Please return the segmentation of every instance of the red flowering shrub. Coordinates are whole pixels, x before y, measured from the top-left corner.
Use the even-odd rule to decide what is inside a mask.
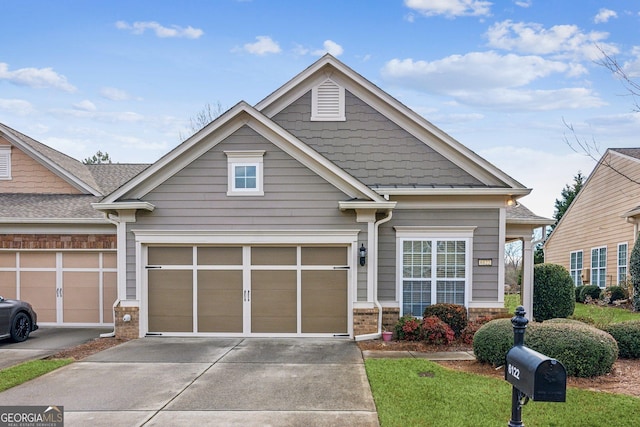
[[[493,319],[491,316],[480,316],[474,321],[468,322],[467,326],[461,331],[460,336],[461,341],[466,344],[473,344],[473,338],[475,334],[481,326]]]
[[[438,303],[426,307],[423,314],[423,317],[436,316],[450,326],[453,330],[456,336],[459,336],[461,332],[467,325],[468,321],[466,308],[464,306],[460,305],[445,303]]]
[[[417,318],[411,315],[406,315],[401,317],[398,321],[395,326],[395,333],[399,341],[400,340],[413,341],[417,341],[421,340],[422,336],[422,332],[420,322]]]
[[[441,345],[443,344],[447,345],[451,343],[455,340],[455,334],[451,327],[436,316],[432,316],[423,318],[422,327],[423,338],[429,343]]]

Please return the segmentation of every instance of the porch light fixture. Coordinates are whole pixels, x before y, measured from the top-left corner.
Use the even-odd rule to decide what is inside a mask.
[[[360,248],[359,249],[359,256],[360,254],[359,262],[361,266],[364,266],[366,262],[366,257],[367,249],[365,248],[363,243],[362,243]]]

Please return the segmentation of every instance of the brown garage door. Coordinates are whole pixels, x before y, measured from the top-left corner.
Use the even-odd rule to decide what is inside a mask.
[[[148,328],[150,333],[210,333],[288,335],[315,334],[346,334],[348,330],[348,273],[346,269],[348,251],[346,246],[226,246],[222,247],[202,246],[149,246],[148,251]]]
[[[44,324],[67,324],[88,325],[113,324],[112,306],[117,296],[116,281],[117,273],[115,252],[84,251],[9,251],[0,253],[0,294],[6,298],[19,298],[31,303],[38,315],[38,322]]]

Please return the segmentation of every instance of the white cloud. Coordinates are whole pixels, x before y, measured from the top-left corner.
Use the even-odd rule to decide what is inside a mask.
[[[35,110],[32,105],[28,101],[16,99],[0,99],[0,110],[4,111],[21,116],[25,116],[30,114],[34,112]]]
[[[129,100],[131,97],[126,91],[119,89],[111,87],[103,87],[100,91],[100,95],[105,98],[114,101],[122,101]]]
[[[51,110],[52,113],[62,117],[69,117],[69,116],[77,118],[88,119],[109,123],[137,123],[142,122],[146,119],[143,115],[133,112],[100,112],[93,110],[79,109],[75,105],[76,109],[55,109]]]
[[[267,36],[256,36],[256,43],[248,43],[243,46],[244,50],[249,53],[259,55],[264,55],[272,53],[280,53],[281,49],[277,42],[276,42]]]
[[[514,3],[518,6],[524,8],[529,8],[532,4],[532,0],[526,0],[522,1],[515,1]]]
[[[607,104],[589,89],[585,88],[563,88],[548,90],[528,90],[496,89],[484,91],[466,92],[459,92],[454,96],[458,101],[469,105],[486,106],[491,108],[512,111],[516,110],[523,111],[540,111],[595,108]]]
[[[451,94],[463,90],[484,90],[492,88],[515,87],[524,86],[539,78],[545,77],[554,73],[562,73],[573,71],[569,65],[558,61],[550,61],[538,56],[521,56],[513,54],[501,55],[492,51],[486,52],[473,52],[463,55],[453,55],[431,62],[409,59],[393,59],[385,64],[382,70],[383,76],[399,84],[415,88],[424,89],[443,94]]]
[[[458,16],[489,16],[492,3],[488,1],[478,0],[405,0],[405,6],[418,12],[426,16],[430,16],[443,15],[450,18],[454,18]]]
[[[66,77],[57,73],[51,68],[24,68],[10,71],[7,63],[0,63],[0,80],[5,80],[16,85],[25,86],[36,88],[49,88],[60,89],[67,92],[75,92],[77,89],[67,81]]]
[[[583,154],[572,152],[568,146],[566,150],[559,150],[555,152],[512,146],[500,146],[484,150],[480,150],[478,154],[497,166],[517,180],[533,190],[531,194],[519,200],[536,214],[551,218],[553,215],[555,199],[559,198],[563,187],[573,180],[573,176],[579,171],[586,175],[590,174],[596,163]]]
[[[617,13],[614,11],[609,9],[603,8],[601,8],[598,12],[594,18],[594,23],[605,23],[609,21],[609,19],[613,18],[617,18]]]
[[[92,111],[96,111],[97,109],[94,103],[88,100],[84,100],[80,102],[73,105],[73,109],[74,108],[78,110],[92,112]]]
[[[128,30],[137,35],[142,34],[148,29],[154,31],[156,36],[162,38],[181,38],[198,39],[204,34],[203,30],[189,26],[185,28],[177,25],[173,25],[170,27],[166,27],[154,21],[138,21],[131,24],[124,21],[117,21],[115,25],[117,29],[124,30]]]
[[[634,46],[631,52],[635,57],[633,60],[627,61],[623,64],[622,69],[627,75],[628,77],[632,78],[636,78],[640,77],[640,46]]]
[[[323,49],[314,50],[313,54],[319,56],[323,56],[326,52],[336,57],[341,55],[344,52],[343,47],[331,40],[326,40],[323,44]]]
[[[577,25],[557,25],[547,29],[542,24],[534,23],[515,22],[507,20],[493,24],[485,34],[488,39],[490,47],[529,54],[544,55],[554,55],[558,57],[571,57],[579,59],[595,60],[601,57],[600,48],[611,54],[617,54],[618,50],[614,45],[603,42],[609,37],[609,33],[593,31],[585,33]]]

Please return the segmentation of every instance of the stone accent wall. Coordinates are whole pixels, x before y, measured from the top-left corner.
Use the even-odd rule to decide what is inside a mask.
[[[468,308],[468,317],[469,321],[473,321],[480,317],[484,316],[501,317],[509,317],[508,313],[506,308]]]
[[[104,249],[116,249],[117,237],[115,234],[25,234],[4,234],[0,236],[0,249]]]
[[[353,320],[354,336],[377,333],[378,310],[376,307],[371,309],[353,309]]]
[[[123,307],[119,305],[115,307],[115,334],[116,338],[127,339],[135,339],[139,337],[139,307]],[[131,320],[126,323],[123,319],[126,314],[131,315]]]

